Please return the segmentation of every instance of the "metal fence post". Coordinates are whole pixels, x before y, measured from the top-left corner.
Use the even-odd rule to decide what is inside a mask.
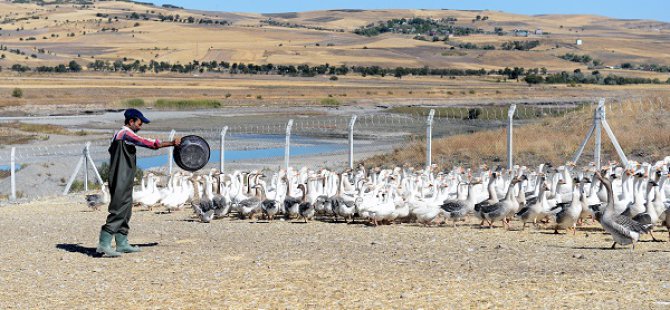
[[[16,191],[15,170],[15,147],[11,147],[10,160],[10,171],[11,175],[10,177],[11,187],[11,191],[9,199],[12,202],[16,200]]]
[[[68,181],[64,190],[63,195],[67,195],[79,171],[80,170],[84,160],[85,156],[81,156],[73,172],[73,173]]]
[[[349,123],[349,166],[352,170],[353,169],[354,163],[354,127],[357,117],[356,115],[352,115],[351,119]]]
[[[169,147],[168,152],[168,159],[167,157],[168,163],[168,174],[171,175],[172,175],[173,165],[173,151],[174,147]],[[171,130],[169,137],[170,142],[171,141],[173,140],[176,133],[175,129]]]
[[[84,163],[84,190],[85,192],[88,191],[88,148],[90,144],[90,142],[87,142],[83,150],[83,154],[82,155]]]
[[[87,142],[86,154],[85,154],[88,161],[89,162],[90,162],[96,177],[100,185],[102,186],[104,182],[102,179],[100,174],[90,154],[90,142]]]
[[[594,155],[594,159],[597,169],[600,169],[601,165],[601,139],[602,135],[601,134],[601,122],[603,113],[604,105],[604,99],[601,99],[596,109],[595,116],[595,142]]]
[[[293,125],[293,119],[289,119],[286,129],[286,133],[285,152],[285,168],[288,173],[289,166],[290,150],[290,143],[291,129]]]
[[[606,119],[606,113],[604,107],[601,113],[601,125],[610,139],[611,143],[612,143],[624,166],[628,166],[628,162],[627,158],[616,137],[610,127]],[[605,100],[604,98],[600,100],[604,106]]]
[[[426,168],[429,169],[432,164],[432,131],[433,119],[435,114],[435,110],[431,109],[428,116],[426,123],[426,138],[427,142],[426,151]]]
[[[226,126],[221,130],[220,137],[220,173],[224,173],[224,169],[225,165],[224,162],[225,158],[224,153],[225,155],[225,136],[227,132],[228,128],[228,126]]]
[[[508,119],[507,142],[508,165],[508,170],[511,170],[513,166],[513,119],[516,108],[516,104],[512,104],[509,109],[508,112]]]

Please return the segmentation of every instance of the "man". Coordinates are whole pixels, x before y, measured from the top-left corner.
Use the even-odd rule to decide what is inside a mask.
[[[148,139],[137,135],[143,124],[151,122],[138,109],[127,109],[124,114],[125,118],[125,125],[115,134],[109,147],[110,159],[110,167],[108,181],[111,199],[108,209],[109,213],[106,222],[102,227],[96,252],[111,257],[116,257],[124,253],[140,252],[138,247],[131,246],[128,242],[129,221],[132,213],[132,194],[136,165],[136,146],[154,149],[180,145],[181,137],[169,142],[162,142],[157,139]],[[116,251],[111,246],[112,236],[116,242]]]

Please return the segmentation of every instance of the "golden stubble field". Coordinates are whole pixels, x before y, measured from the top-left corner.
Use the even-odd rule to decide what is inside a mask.
[[[3,249],[0,253],[0,307],[5,308],[109,308],[113,307],[170,308],[564,308],[641,308],[662,309],[670,305],[670,282],[666,274],[670,250],[669,242],[639,242],[634,251],[630,247],[608,250],[612,239],[595,224],[580,227],[576,235],[554,235],[550,229],[518,231],[520,223],[512,222],[513,231],[477,228],[474,219],[457,227],[425,227],[412,224],[397,224],[374,228],[361,224],[314,222],[305,224],[280,221],[269,223],[224,218],[206,225],[193,220],[190,211],[167,213],[134,210],[130,241],[141,246],[144,252],[111,259],[91,257],[106,212],[88,212],[80,195],[0,208],[0,233],[3,237]],[[667,241],[667,232],[657,228],[657,237]]]
[[[580,85],[573,87],[566,85],[545,85],[529,87],[525,82],[513,80],[500,82],[494,77],[459,77],[454,79],[434,77],[404,77],[400,79],[389,77],[342,76],[336,81],[329,80],[328,75],[308,78],[255,75],[239,76],[208,74],[186,75],[157,75],[93,74],[88,73],[48,75],[2,73],[0,81],[0,112],[5,114],[38,113],[35,109],[83,109],[124,108],[128,99],[142,98],[149,106],[157,99],[204,99],[219,100],[224,107],[290,105],[323,105],[323,99],[335,99],[338,105],[399,105],[468,106],[480,104],[497,103],[503,104],[510,100],[539,100],[549,102],[559,102],[567,100],[590,100],[597,97],[619,98],[629,96],[665,96],[670,93],[670,88],[665,85],[640,85],[618,86]],[[12,97],[12,93],[17,87],[24,92],[21,98]]]
[[[33,4],[0,3],[0,16],[8,20],[0,31],[0,43],[27,52],[26,56],[7,53],[5,62],[33,65],[68,63],[71,59],[84,63],[98,59],[112,61],[123,58],[147,62],[151,60],[186,63],[193,60],[238,62],[260,64],[339,64],[392,67],[401,66],[417,67],[421,66],[480,69],[495,69],[503,67],[547,68],[551,71],[586,69],[584,65],[557,58],[564,53],[587,54],[604,61],[605,66],[617,66],[624,62],[665,64],[670,54],[669,23],[644,20],[621,20],[589,15],[545,15],[529,16],[493,11],[421,10],[339,10],[267,14],[212,12],[164,8],[117,1],[106,1],[87,6],[70,4],[40,6]],[[372,37],[358,36],[351,31],[367,24],[398,18],[457,18],[456,25],[479,28],[492,33],[495,27],[502,27],[509,35],[482,34],[451,38],[449,43],[414,40],[412,35],[388,34]],[[457,54],[444,53],[453,45],[467,43],[500,45],[513,40],[540,40],[542,45],[530,51],[507,51],[463,50]],[[227,26],[164,22],[158,19],[159,14],[230,22]],[[510,34],[515,29],[542,30],[545,35],[532,35],[528,37],[516,37]],[[270,18],[275,22],[299,25],[293,28],[268,25],[265,21]],[[130,19],[132,13],[145,14],[148,19]],[[476,20],[476,16],[486,16],[487,20]],[[585,44],[577,46],[576,39],[581,39]],[[47,50],[47,54],[36,53],[39,49]],[[35,52],[38,58],[25,57]],[[101,31],[114,28],[119,31]]]

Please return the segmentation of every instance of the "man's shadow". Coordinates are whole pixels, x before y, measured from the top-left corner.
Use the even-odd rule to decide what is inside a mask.
[[[67,252],[78,253],[86,255],[90,257],[99,257],[103,255],[96,253],[96,247],[86,247],[79,244],[70,244],[66,243],[64,244],[57,244],[56,247],[57,249],[67,251]],[[159,244],[156,242],[150,242],[152,243],[136,244],[131,244],[141,248],[146,247],[156,246]]]

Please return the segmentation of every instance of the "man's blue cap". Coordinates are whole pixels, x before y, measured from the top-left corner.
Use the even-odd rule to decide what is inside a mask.
[[[126,119],[135,118],[139,119],[144,123],[150,123],[150,120],[143,116],[143,115],[139,110],[132,108],[128,108],[124,113],[124,115]]]

